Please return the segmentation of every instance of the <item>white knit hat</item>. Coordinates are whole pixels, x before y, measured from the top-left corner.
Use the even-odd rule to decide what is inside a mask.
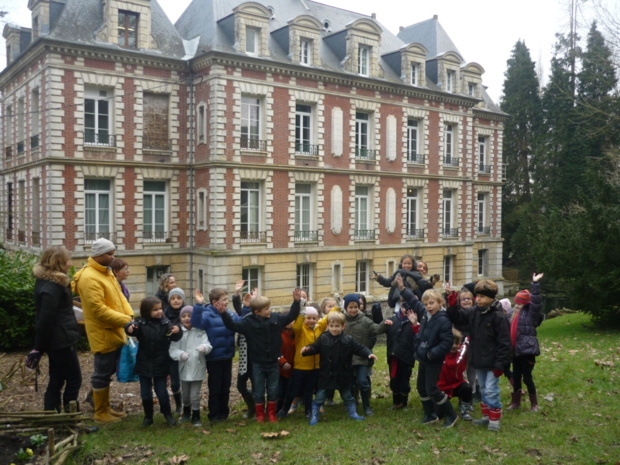
[[[92,257],[97,257],[116,249],[115,245],[110,241],[104,238],[98,238],[92,245]]]

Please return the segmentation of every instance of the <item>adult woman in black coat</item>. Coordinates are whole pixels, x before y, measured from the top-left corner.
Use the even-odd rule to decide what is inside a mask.
[[[33,269],[33,274],[36,279],[34,293],[36,315],[34,351],[41,353],[47,353],[49,361],[49,381],[44,397],[44,410],[53,410],[60,412],[63,405],[67,411],[70,401],[77,400],[82,381],[81,371],[76,348],[80,335],[78,324],[73,309],[73,297],[69,286],[70,280],[67,272],[72,264],[70,252],[63,246],[52,246],[44,249],[39,263]]]

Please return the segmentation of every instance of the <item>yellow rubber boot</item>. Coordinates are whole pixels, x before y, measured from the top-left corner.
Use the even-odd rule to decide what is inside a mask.
[[[121,418],[114,416],[109,413],[109,387],[105,387],[107,388],[93,389],[94,412],[94,421],[104,423],[109,423],[116,422],[121,420]]]

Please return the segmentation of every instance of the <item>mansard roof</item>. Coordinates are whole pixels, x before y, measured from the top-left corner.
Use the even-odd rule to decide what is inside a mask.
[[[427,20],[405,27],[401,28],[398,34],[398,38],[407,44],[412,43],[419,43],[423,45],[427,48],[428,52],[427,59],[433,59],[448,52],[454,52],[462,56],[455,45],[439,22],[438,17],[435,16],[431,19]]]

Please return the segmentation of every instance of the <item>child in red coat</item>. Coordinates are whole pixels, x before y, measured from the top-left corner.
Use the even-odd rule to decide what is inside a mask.
[[[284,327],[281,334],[282,342],[281,349],[282,355],[279,360],[280,390],[280,394],[278,400],[278,412],[282,409],[289,387],[290,381],[292,375],[296,348],[294,334],[292,327],[293,323],[290,323]]]
[[[464,342],[461,332],[454,328],[452,330],[454,339],[452,348],[449,354],[446,355],[438,383],[438,388],[451,398],[455,396],[459,398],[460,410],[460,414],[463,420],[470,421],[473,419],[469,414],[472,403],[472,389],[469,383],[465,380],[464,375],[467,368],[467,358],[468,338]]]

